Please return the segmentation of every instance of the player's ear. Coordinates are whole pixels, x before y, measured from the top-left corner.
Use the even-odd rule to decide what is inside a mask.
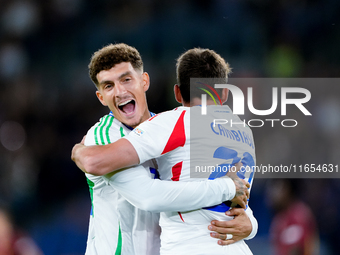
[[[150,83],[150,78],[147,72],[144,72],[142,75],[143,84],[143,88],[145,92],[149,89]]]
[[[99,91],[97,89],[96,94],[96,95],[100,102],[105,106],[107,106],[106,102],[104,101],[103,97]]]
[[[183,101],[182,95],[181,94],[180,89],[178,84],[175,84],[174,87],[174,92],[175,98],[178,103],[182,103]]]
[[[225,88],[224,88],[222,90],[222,95],[221,99],[222,103],[225,103],[227,101],[229,92],[229,89]]]

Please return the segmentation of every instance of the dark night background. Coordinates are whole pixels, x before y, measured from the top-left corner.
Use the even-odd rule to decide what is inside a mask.
[[[339,77],[340,63],[340,0],[226,0],[198,1],[128,0],[124,1],[98,0],[0,0],[0,201],[9,207],[18,229],[30,235],[45,255],[72,255],[84,254],[90,208],[90,198],[85,177],[70,159],[72,147],[100,117],[108,111],[95,97],[95,88],[88,76],[87,65],[93,52],[109,43],[123,42],[138,48],[144,61],[144,68],[151,76],[151,86],[147,94],[150,111],[159,112],[170,109],[178,105],[173,97],[172,86],[176,83],[175,68],[176,58],[187,49],[198,47],[213,49],[228,61],[233,69],[232,77],[276,77],[305,78],[315,77],[332,78]],[[340,87],[325,87],[312,94],[311,105],[312,117],[298,129],[284,132],[280,129],[263,128],[254,130],[257,158],[258,164],[274,160],[288,164],[313,163],[328,163],[339,164],[340,148]],[[340,183],[339,179],[299,179],[300,190],[298,195],[310,206],[317,220],[321,242],[320,254],[336,254],[339,247]],[[265,201],[266,179],[255,179],[250,204],[259,223],[258,235],[248,243],[255,254],[270,254],[269,236],[268,231],[273,213]]]

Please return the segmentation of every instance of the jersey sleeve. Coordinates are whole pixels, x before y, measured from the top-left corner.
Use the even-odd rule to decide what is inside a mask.
[[[158,157],[181,146],[184,146],[186,140],[186,136],[184,126],[184,118],[186,111],[178,111],[174,110],[170,111],[164,112],[155,116],[144,122],[134,129],[128,136],[124,137],[126,139],[132,144],[136,151],[138,155],[141,164],[150,159]]]
[[[85,142],[84,140],[84,145],[89,146],[96,145],[94,132],[96,127],[96,125],[95,125],[91,127],[88,131],[86,135]]]
[[[117,123],[117,122],[113,116],[109,115],[104,115],[98,122],[89,129],[86,135],[85,142],[83,143],[87,146],[98,145],[105,145],[116,141],[122,137],[120,132],[123,132],[118,130],[121,129]]]
[[[162,181],[158,179],[151,179],[146,168],[140,165],[125,170],[117,172],[109,177],[109,184],[113,186],[122,196],[135,206],[143,210],[155,212],[176,211],[187,211],[215,205],[231,199],[235,196],[235,183],[229,178],[219,178],[215,180],[207,180],[195,182],[180,182]]]
[[[253,214],[253,212],[250,208],[249,205],[245,211],[247,214],[251,222],[252,228],[252,230],[249,236],[245,238],[245,240],[249,240],[253,238],[254,238],[257,233],[258,229],[258,223],[256,219]]]

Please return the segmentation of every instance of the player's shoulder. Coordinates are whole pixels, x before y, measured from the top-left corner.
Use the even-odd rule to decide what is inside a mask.
[[[110,115],[111,114],[107,114],[103,116],[99,119],[99,121],[94,124],[88,131],[88,133],[93,133],[94,130],[99,129],[109,128],[113,128],[117,127],[118,128],[119,126],[115,120],[114,116]]]
[[[176,125],[180,122],[182,128],[184,121],[184,116],[186,112],[185,107],[179,107],[172,110],[166,111],[153,116],[139,125],[131,132],[131,136],[142,136],[147,137],[143,134],[148,134],[148,136],[156,137],[156,135],[166,137],[166,134],[171,133]]]
[[[181,107],[177,107],[171,110],[165,111],[157,114],[148,119],[148,121],[156,121],[154,122],[165,120],[172,120],[173,118],[177,118],[181,115],[183,115],[188,112],[189,113],[190,111],[190,107],[186,107],[182,106]]]
[[[111,114],[107,114],[100,118],[98,122],[96,123],[88,130],[85,141],[85,145],[102,145],[107,144],[113,142],[118,139],[125,135],[126,135],[126,129],[128,129]]]

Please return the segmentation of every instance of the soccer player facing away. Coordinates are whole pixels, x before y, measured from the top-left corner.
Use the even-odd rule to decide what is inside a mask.
[[[242,192],[245,187],[235,176],[218,180],[201,182],[169,182],[152,179],[156,173],[155,162],[151,160],[137,166],[112,174],[97,176],[86,174],[90,190],[92,205],[86,253],[87,255],[98,254],[159,254],[160,239],[159,216],[156,212],[165,211],[176,211],[191,210],[207,206],[211,206],[232,199],[237,203],[244,203],[247,196],[246,192]],[[111,112],[103,117],[88,131],[85,141],[85,145],[100,145],[109,144],[129,134],[131,130],[143,121],[149,118],[152,114],[148,111],[145,93],[149,86],[149,75],[143,71],[143,63],[139,53],[136,49],[125,44],[111,44],[94,53],[89,66],[91,78],[99,90],[95,94],[102,104],[109,107]],[[257,229],[256,224],[245,221],[240,217],[237,221],[242,223],[253,229]],[[235,190],[242,195],[235,194]],[[248,236],[247,232],[242,234]]]
[[[75,145],[73,153],[73,158],[79,167],[84,171],[96,174],[105,174],[120,168],[144,162],[156,157],[161,180],[194,182],[199,180],[190,177],[190,146],[201,147],[207,144],[201,144],[203,140],[209,139],[209,136],[219,135],[220,144],[217,148],[215,143],[207,149],[212,153],[206,153],[201,157],[212,162],[218,162],[218,158],[226,160],[232,164],[242,161],[243,166],[255,166],[255,151],[252,133],[249,127],[241,125],[224,127],[228,135],[223,135],[215,130],[207,123],[206,135],[190,139],[190,112],[201,111],[199,106],[193,106],[200,102],[200,98],[190,98],[189,88],[191,77],[218,78],[226,79],[230,69],[222,57],[212,50],[195,48],[186,52],[177,60],[177,73],[178,83],[174,89],[176,100],[184,105],[171,111],[165,112],[155,116],[144,122],[136,128],[129,135],[118,141],[107,146],[97,146],[85,147],[81,145]],[[230,209],[230,204],[223,203],[216,206],[195,210],[178,210],[161,212],[160,225],[162,229],[161,238],[161,254],[252,254],[249,248],[241,238],[235,238],[231,244],[226,246],[218,246],[214,240],[209,237],[209,231],[207,225],[214,219],[227,221],[233,218],[224,214]],[[241,122],[238,116],[232,114],[228,106],[213,106],[208,106],[208,112],[217,119],[233,119],[234,123]],[[252,215],[251,209],[247,207],[246,212],[253,224],[253,230],[249,237],[252,238],[256,233],[257,226]],[[219,92],[222,102],[227,101],[228,91],[224,89]],[[251,183],[253,179],[252,174],[246,178]],[[210,179],[221,176],[212,176],[206,176]],[[221,156],[217,156],[211,157],[217,154]]]

